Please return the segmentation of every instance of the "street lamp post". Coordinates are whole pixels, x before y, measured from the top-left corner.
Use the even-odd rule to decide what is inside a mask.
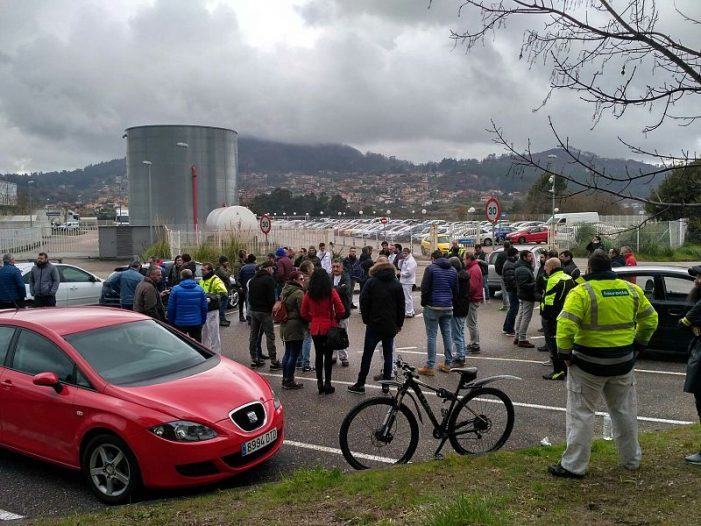
[[[387,241],[387,227],[389,223],[389,217],[391,213],[391,210],[387,209],[389,210],[386,210],[387,218],[387,220],[384,226],[384,240]]]
[[[34,184],[34,180],[30,180],[27,182],[28,188],[29,213],[30,229],[33,229],[33,217],[32,210],[33,206],[32,191],[32,185]]]
[[[148,160],[141,161],[147,168],[147,180],[148,188],[147,186],[148,198],[148,215],[149,237],[149,246],[153,246],[153,222],[152,205],[151,174],[151,170],[152,162]]]
[[[555,174],[552,174],[549,179],[549,181],[552,185],[551,190],[552,204],[551,208],[552,208],[551,224],[548,235],[552,237],[551,244],[554,248],[555,240],[555,230],[556,224],[555,220],[556,208],[556,179]],[[547,171],[550,171],[550,167],[553,159],[558,157],[554,154],[549,154],[548,156]]]

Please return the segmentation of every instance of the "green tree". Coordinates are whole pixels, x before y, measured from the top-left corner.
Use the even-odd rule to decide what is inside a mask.
[[[552,185],[549,174],[543,173],[530,188],[526,197],[526,208],[531,213],[552,213]],[[556,201],[556,207],[562,208],[562,199],[567,189],[567,181],[561,177],[556,177],[555,181]]]
[[[687,165],[673,170],[658,187],[651,192],[651,200],[660,202],[673,203],[682,203],[682,206],[656,206],[648,203],[645,208],[649,213],[657,215],[660,220],[674,220],[684,217],[689,218],[689,227],[687,239],[694,242],[701,242],[701,208],[691,206],[686,208],[685,204],[701,203],[701,161],[697,161]]]

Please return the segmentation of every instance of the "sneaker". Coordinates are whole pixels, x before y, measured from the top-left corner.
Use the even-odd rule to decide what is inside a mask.
[[[561,371],[557,372],[553,372],[545,375],[543,375],[543,379],[548,380],[565,380],[566,376],[565,372]]]
[[[291,381],[292,382],[283,383],[282,388],[284,390],[296,390],[301,389],[305,386],[302,384],[304,383]]]
[[[421,375],[428,376],[435,376],[435,371],[433,368],[426,366],[420,368],[416,371]]]
[[[341,366],[344,367],[348,367],[349,365],[349,361],[347,360],[342,360],[341,362]]]
[[[333,366],[334,365],[337,363],[337,359],[336,357],[332,357],[332,358],[331,362]]]
[[[511,331],[513,332],[504,333],[509,337],[514,338],[515,336],[515,332]]]
[[[515,345],[519,345],[519,341],[518,338],[514,338],[513,343]]]
[[[548,352],[549,350],[546,344],[541,346],[540,346],[536,349],[540,352]]]
[[[527,340],[522,340],[524,341],[519,341],[517,344],[518,347],[525,348],[535,348],[535,345],[531,343]]]
[[[363,394],[365,393],[365,389],[363,385],[357,383],[355,384],[347,387],[347,390],[352,393],[359,394]]]
[[[685,457],[685,461],[690,464],[699,465],[701,465],[701,452],[698,452],[691,455],[689,455]]]
[[[388,394],[390,393],[390,389],[389,385],[382,385],[381,390],[383,394]]]
[[[466,362],[464,358],[460,359],[461,358],[453,360],[453,361],[451,365],[453,368],[464,367]]]
[[[297,364],[296,367],[297,370],[303,370],[303,365],[301,364]]]
[[[228,320],[221,320],[219,324],[220,327],[229,327],[231,324],[232,323]]]
[[[549,466],[548,471],[552,476],[563,478],[581,479],[585,476],[582,474],[577,474],[570,471],[561,466],[561,464],[557,463],[559,464]]]
[[[325,385],[323,389],[324,390],[324,394],[329,395],[335,393],[335,387],[334,387],[331,385]]]
[[[450,371],[450,366],[449,366],[445,364],[441,364],[438,366],[438,370],[445,373],[449,373]],[[419,370],[420,375],[421,374],[421,370]]]
[[[270,364],[270,369],[271,371],[283,369],[279,361],[277,360],[273,360]]]
[[[480,346],[478,345],[471,345],[469,348],[469,352],[472,354],[480,354],[481,350]]]
[[[353,304],[351,305],[351,309],[356,309],[358,308],[357,305]]]
[[[411,313],[409,314],[405,314],[405,318],[413,318],[415,317],[415,313]]]
[[[501,311],[505,311],[508,310],[508,307],[503,305],[497,310]]]
[[[315,371],[315,368],[310,366],[305,366],[302,368],[302,372],[306,373],[307,372]]]
[[[261,360],[256,360],[251,362],[251,368],[259,368],[264,366],[265,364],[265,362]]]
[[[269,360],[270,358],[269,356],[262,353],[259,356],[259,360]]]

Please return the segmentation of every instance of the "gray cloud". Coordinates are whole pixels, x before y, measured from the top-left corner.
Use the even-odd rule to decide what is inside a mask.
[[[485,131],[493,117],[518,144],[530,137],[537,149],[553,146],[553,139],[544,127],[548,115],[582,148],[615,157],[628,153],[614,139],[620,135],[658,149],[699,148],[698,129],[669,125],[645,139],[638,132],[651,116],[644,112],[633,112],[620,120],[606,119],[591,133],[591,107],[570,94],[558,92],[540,112],[532,113],[547,94],[548,70],[518,60],[522,27],[512,26],[469,54],[448,39],[449,29],[465,28],[474,12],[457,17],[457,1],[435,0],[427,11],[427,2],[357,0],[352,2],[312,0],[297,8],[298,15],[318,37],[311,46],[274,45],[261,48],[249,44],[236,11],[223,3],[210,10],[204,1],[158,0],[150,4],[123,5],[121,12],[102,2],[7,2],[0,20],[0,117],[0,171],[25,171],[70,168],[123,155],[122,130],[129,126],[150,123],[192,123],[233,127],[243,134],[296,142],[341,142],[414,160],[440,159],[445,156],[479,157],[496,150]]]

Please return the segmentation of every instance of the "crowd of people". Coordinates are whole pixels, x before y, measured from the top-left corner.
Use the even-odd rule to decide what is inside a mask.
[[[282,246],[259,262],[255,255],[241,251],[233,265],[222,255],[216,265],[202,262],[200,279],[195,279],[196,264],[188,254],[178,255],[169,269],[153,257],[144,266],[137,260],[104,282],[119,293],[120,306],[165,322],[221,354],[220,328],[232,325],[226,316],[231,288],[236,286],[239,297],[238,320],[249,325],[248,344],[252,369],[264,367],[268,359],[270,371],[282,370],[282,388],[296,390],[304,386],[295,379],[297,371],[316,372],[318,394],[329,395],[336,391],[332,383],[333,364],[350,367],[348,321],[353,309],[359,308],[365,330],[362,355],[356,381],[346,389],[352,393],[364,393],[374,351],[381,343],[383,368],[374,380],[390,380],[394,374],[394,340],[407,320],[416,316],[413,294],[417,281],[417,263],[409,248],[383,242],[375,259],[372,246],[351,247],[344,258],[323,243],[298,251]],[[537,263],[531,250],[518,250],[507,241],[493,263],[501,281],[504,316],[502,331],[519,348],[534,348],[527,335],[537,303],[545,345],[538,349],[549,353],[553,370],[542,377],[547,380],[567,380],[567,447],[559,464],[549,467],[552,476],[580,478],[587,472],[596,402],[603,397],[611,415],[622,466],[636,470],[642,458],[637,438],[637,406],[633,366],[657,327],[658,315],[639,286],[616,276],[613,267],[637,265],[629,246],[605,252],[597,236],[587,248],[591,252],[585,273],[579,269],[570,250],[542,252]],[[468,356],[481,353],[478,309],[489,300],[486,258],[479,245],[470,251],[434,251],[420,281],[420,301],[426,336],[426,362],[417,372],[425,377],[465,366]],[[701,421],[701,269],[700,265],[689,270],[696,283],[689,300],[693,306],[679,324],[693,331],[685,390],[694,394]],[[53,307],[60,281],[59,272],[42,251],[29,273],[29,289],[34,307]],[[25,307],[25,282],[11,254],[5,254],[0,272],[0,309]],[[444,358],[437,364],[437,335],[441,332]],[[274,327],[278,323],[283,351],[280,359]],[[690,463],[701,464],[701,451],[685,458]],[[359,307],[354,302],[356,286],[359,290]],[[389,393],[388,383],[381,383],[382,392]],[[312,346],[316,354],[312,365]]]

